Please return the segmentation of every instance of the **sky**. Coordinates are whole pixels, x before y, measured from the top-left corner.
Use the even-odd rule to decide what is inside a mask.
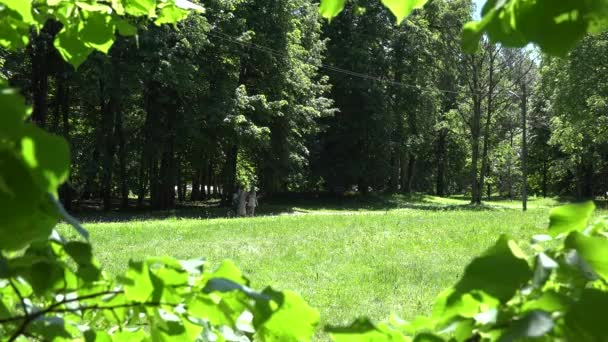
[[[476,19],[480,18],[480,13],[484,3],[485,3],[485,0],[474,0],[474,2],[476,5],[476,12],[474,16]]]

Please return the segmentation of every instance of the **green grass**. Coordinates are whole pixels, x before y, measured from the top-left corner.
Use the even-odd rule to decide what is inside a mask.
[[[312,305],[320,310],[323,324],[344,324],[359,316],[367,316],[377,320],[387,319],[392,312],[406,320],[429,312],[434,298],[440,291],[456,281],[467,263],[491,244],[504,232],[522,240],[543,230],[548,220],[548,210],[556,201],[532,200],[529,212],[521,213],[518,202],[492,202],[483,207],[469,207],[463,199],[443,199],[427,196],[412,198],[395,196],[370,199],[355,198],[339,201],[294,200],[292,204],[266,203],[260,209],[262,213],[279,215],[244,219],[195,219],[194,208],[167,213],[161,218],[138,215],[108,217],[119,222],[89,222],[84,225],[90,231],[96,254],[106,270],[115,275],[123,271],[129,259],[141,259],[148,255],[168,255],[180,258],[205,257],[215,265],[225,258],[232,259],[251,279],[253,287],[260,288],[269,284],[279,288],[296,290]]]

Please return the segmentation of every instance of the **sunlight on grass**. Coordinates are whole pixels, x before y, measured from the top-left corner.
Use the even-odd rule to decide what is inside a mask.
[[[225,258],[232,259],[250,277],[253,287],[259,288],[268,284],[284,289],[291,289],[301,293],[308,302],[320,310],[323,324],[340,324],[358,316],[368,316],[377,320],[387,319],[392,312],[409,320],[416,313],[429,313],[434,297],[443,289],[456,281],[467,263],[495,241],[502,232],[524,240],[545,229],[550,207],[558,202],[554,200],[531,200],[529,212],[524,213],[518,210],[520,202],[497,201],[481,207],[470,207],[466,199],[448,199],[421,195],[414,199],[401,196],[393,196],[370,201],[356,198],[357,204],[347,201],[311,203],[295,201],[292,206],[269,203],[259,209],[266,213],[287,214],[245,219],[195,219],[176,216],[165,218],[147,218],[117,222],[87,223],[99,260],[112,275],[122,272],[130,259],[141,259],[147,255],[168,255],[180,258],[205,257],[215,265]]]

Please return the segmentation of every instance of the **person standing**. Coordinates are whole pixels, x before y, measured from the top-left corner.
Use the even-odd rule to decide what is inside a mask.
[[[249,195],[247,201],[247,216],[251,217],[255,216],[255,209],[258,205],[258,201],[255,186],[254,189],[253,187],[249,193]]]

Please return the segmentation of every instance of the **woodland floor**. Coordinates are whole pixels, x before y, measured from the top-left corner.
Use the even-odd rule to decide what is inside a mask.
[[[169,212],[153,214],[138,212],[128,214],[80,215],[90,233],[95,252],[106,270],[113,274],[123,272],[129,259],[141,259],[148,255],[168,255],[180,258],[205,257],[214,265],[227,258],[232,259],[251,280],[253,287],[259,289],[269,284],[278,288],[295,290],[321,312],[322,324],[344,324],[359,316],[367,316],[376,320],[385,320],[393,313],[404,319],[412,319],[417,314],[429,314],[435,296],[443,289],[456,282],[466,264],[495,241],[503,232],[521,240],[542,232],[548,221],[548,211],[559,202],[552,199],[531,199],[528,213],[521,213],[519,201],[493,201],[482,207],[470,207],[463,198],[444,199],[428,196],[409,197],[393,196],[334,200],[292,199],[288,205],[261,201],[260,212],[264,216],[243,219],[207,218],[224,214],[228,210],[211,207],[188,207]],[[72,234],[65,226],[62,231]]]

